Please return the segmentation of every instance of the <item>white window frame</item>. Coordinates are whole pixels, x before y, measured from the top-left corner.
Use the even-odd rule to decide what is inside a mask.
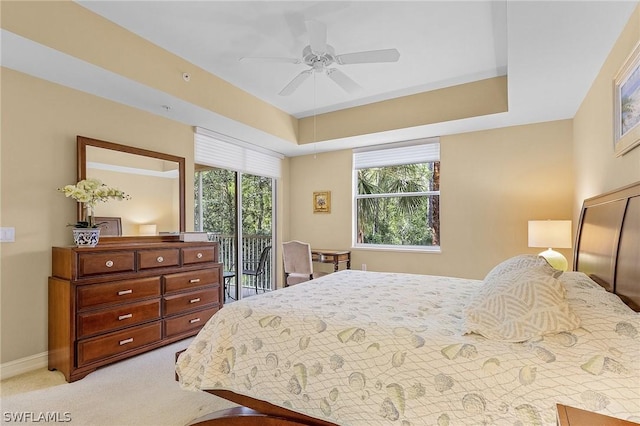
[[[441,252],[440,245],[426,246],[358,243],[358,200],[368,198],[387,198],[411,196],[427,196],[440,195],[440,190],[434,191],[375,194],[358,194],[358,170],[368,168],[421,163],[440,161],[440,145],[439,138],[431,138],[427,139],[416,140],[365,148],[353,149],[352,182],[353,200],[352,223],[352,247],[360,249],[365,249],[391,251],[400,251]]]

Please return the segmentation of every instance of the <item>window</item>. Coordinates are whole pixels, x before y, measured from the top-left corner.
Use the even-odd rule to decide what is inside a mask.
[[[430,139],[423,141],[392,145],[381,147],[354,150],[353,154],[355,195],[354,210],[355,233],[354,238],[356,246],[421,248],[429,250],[438,249],[440,244],[439,185],[440,167],[439,140]]]

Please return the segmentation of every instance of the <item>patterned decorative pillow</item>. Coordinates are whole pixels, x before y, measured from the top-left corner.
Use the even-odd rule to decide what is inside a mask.
[[[521,270],[533,267],[539,266],[541,270],[557,278],[563,273],[563,272],[552,267],[546,260],[546,259],[538,255],[528,254],[521,254],[505,260],[494,267],[485,277],[485,281],[491,281],[502,275],[509,273],[515,270]]]
[[[573,330],[580,326],[580,320],[570,308],[566,298],[566,290],[560,281],[551,275],[545,266],[536,265],[525,268],[515,269],[490,276],[484,283],[464,311],[466,333],[476,333],[493,340],[512,342],[520,342],[547,334]]]

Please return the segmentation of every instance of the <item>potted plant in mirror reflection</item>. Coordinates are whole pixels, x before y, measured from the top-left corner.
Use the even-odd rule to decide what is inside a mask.
[[[91,178],[82,180],[73,185],[67,185],[57,190],[82,204],[82,218],[74,224],[68,224],[73,227],[74,241],[77,246],[93,247],[98,244],[100,228],[98,223],[95,223],[95,218],[94,214],[96,205],[101,202],[106,202],[112,199],[117,200],[127,200],[131,197],[119,189],[107,186],[98,179]]]

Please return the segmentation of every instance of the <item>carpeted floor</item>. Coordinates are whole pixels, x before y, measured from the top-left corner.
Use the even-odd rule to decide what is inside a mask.
[[[176,352],[187,347],[189,339],[99,369],[80,380],[70,384],[65,382],[61,373],[44,369],[9,379],[1,383],[2,393],[0,400],[2,411],[1,424],[33,424],[69,422],[74,425],[85,426],[179,426],[184,425],[211,412],[235,406],[234,404],[204,392],[194,392],[182,390],[174,379],[174,359]],[[19,418],[31,420],[19,422]]]
[[[36,370],[6,379],[0,382],[0,398],[7,397],[13,395],[56,386],[67,383],[62,373],[55,371],[48,371],[46,367]]]

